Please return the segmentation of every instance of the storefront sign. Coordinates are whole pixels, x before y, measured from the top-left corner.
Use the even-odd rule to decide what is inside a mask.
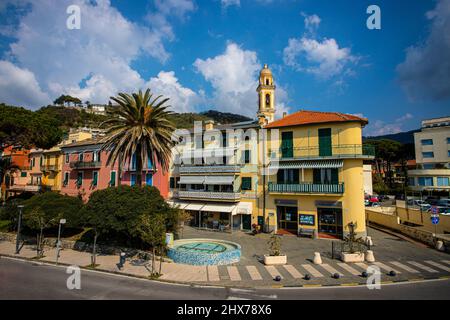
[[[281,199],[275,199],[275,205],[280,206],[297,206],[298,204],[297,200]]]
[[[333,207],[342,208],[342,202],[338,201],[315,201],[316,208],[317,207]]]
[[[299,217],[299,224],[301,225],[305,225],[314,226],[315,224],[315,215],[305,214],[300,214]]]

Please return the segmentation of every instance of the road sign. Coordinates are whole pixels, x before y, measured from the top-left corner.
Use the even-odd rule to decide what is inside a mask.
[[[433,215],[432,217],[431,215],[431,220],[432,224],[437,225],[439,222],[439,215]]]
[[[439,210],[437,206],[432,206],[431,208],[431,212],[434,214],[438,214],[439,212]]]

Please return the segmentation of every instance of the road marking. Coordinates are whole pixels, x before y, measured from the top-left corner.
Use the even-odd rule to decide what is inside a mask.
[[[247,271],[249,274],[252,280],[262,280],[262,277],[259,272],[255,266],[246,266]]]
[[[384,264],[380,262],[374,262],[375,265],[386,271],[388,271],[388,272],[393,270],[394,271],[398,274],[402,273],[401,272]]]
[[[319,265],[320,266],[327,271],[332,275],[334,275],[336,273],[340,275],[341,276],[343,276],[343,274],[339,272],[334,268],[331,266],[327,264],[324,263]]]
[[[418,268],[426,271],[432,273],[438,273],[438,271],[429,267],[418,262],[412,261],[408,261],[409,264],[413,265]]]
[[[367,272],[367,270],[369,266],[364,263],[360,262],[358,263],[356,263],[354,264],[361,268],[365,271]]]
[[[241,281],[241,277],[236,266],[227,266],[227,270],[231,281]]]
[[[283,265],[284,269],[295,279],[298,279],[303,277],[303,276],[294,266],[290,265]]]
[[[208,280],[211,281],[220,281],[220,278],[218,268],[217,266],[208,266],[207,268]]]
[[[450,273],[450,268],[445,266],[446,265],[443,265],[439,263],[429,260],[425,261],[423,262],[425,262],[445,271]]]
[[[277,269],[273,266],[265,266],[266,270],[268,271],[272,278],[275,278],[276,276],[280,276],[282,280],[283,278],[283,277]]]
[[[228,296],[226,300],[250,300],[252,299],[244,298],[240,297]]]
[[[344,269],[353,275],[360,275],[361,273],[349,265],[345,263],[337,263],[340,267]]]
[[[442,260],[442,262],[447,263],[445,264],[450,264],[450,260]]]
[[[312,276],[317,277],[323,277],[323,274],[322,274],[309,264],[302,264],[301,266],[311,274]]]
[[[397,261],[392,261],[389,263],[399,268],[411,273],[419,273],[421,272],[408,266]]]

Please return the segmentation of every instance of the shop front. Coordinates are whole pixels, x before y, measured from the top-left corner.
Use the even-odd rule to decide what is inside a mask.
[[[279,200],[275,200],[277,217],[277,233],[282,234],[292,234],[297,235],[298,231],[298,204],[297,200],[287,200],[281,199]]]
[[[331,201],[317,201],[316,204],[317,209],[318,225],[318,229],[319,237],[326,238],[333,238],[342,239],[343,235],[343,226],[342,207],[342,203],[338,201],[335,202]]]

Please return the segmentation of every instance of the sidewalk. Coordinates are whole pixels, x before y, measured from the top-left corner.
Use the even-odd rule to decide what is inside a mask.
[[[159,279],[163,281],[191,284],[214,285],[251,288],[260,287],[301,286],[362,285],[367,281],[360,274],[367,269],[368,263],[348,264],[323,257],[323,264],[315,265],[306,260],[297,262],[288,258],[288,264],[281,266],[265,266],[255,260],[226,266],[195,266],[166,262],[162,263],[162,275]],[[396,260],[377,260],[373,265],[377,266],[382,270],[381,282],[393,282],[414,281],[425,279],[448,278],[450,274],[450,261],[448,255],[436,256],[431,256],[413,259],[409,257]],[[124,274],[146,278],[150,277],[151,261],[145,261],[138,259],[128,259],[122,269],[118,269],[119,255],[97,255],[97,270]],[[59,264],[76,265],[82,267],[88,267],[91,262],[91,253],[65,249],[60,252]],[[29,259],[36,257],[36,252],[32,246],[24,246],[21,250],[19,255],[15,255],[15,243],[6,241],[0,241],[0,255]],[[55,263],[56,253],[56,248],[45,248],[45,257],[36,261]],[[394,277],[386,274],[391,270],[397,271]],[[273,280],[278,274],[282,277],[281,281],[277,282]],[[331,276],[337,272],[341,277],[337,280]],[[303,278],[305,274],[309,274],[312,278],[308,281]],[[159,272],[159,263],[155,263],[155,270]]]

